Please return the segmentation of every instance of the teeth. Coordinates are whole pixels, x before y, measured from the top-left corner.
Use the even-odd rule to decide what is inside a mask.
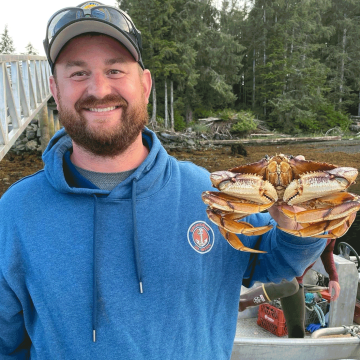
[[[110,111],[116,109],[116,108],[114,105],[113,107],[101,108],[89,108],[90,111],[97,112],[103,112]]]

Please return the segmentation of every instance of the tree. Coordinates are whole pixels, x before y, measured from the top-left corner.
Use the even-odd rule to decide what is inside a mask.
[[[6,23],[5,28],[3,34],[1,34],[0,47],[0,53],[3,54],[11,54],[15,52],[15,49],[13,45],[13,41],[9,34],[8,30],[8,26]]]
[[[348,109],[352,107],[355,113],[357,112],[358,98],[358,94],[360,82],[360,61],[359,57],[360,43],[360,32],[359,28],[360,22],[360,3],[356,0],[332,0],[332,4],[325,16],[325,22],[332,25],[335,30],[332,36],[327,43],[323,60],[331,70],[328,81],[329,86],[332,90],[329,94],[329,99],[335,106],[335,108],[344,112]]]
[[[30,41],[26,47],[25,46],[26,52],[23,54],[32,55],[38,55],[38,51],[35,49],[31,43]]]

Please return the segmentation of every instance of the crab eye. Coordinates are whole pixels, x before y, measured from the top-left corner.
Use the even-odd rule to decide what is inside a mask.
[[[289,159],[294,159],[294,156],[293,155],[289,155]]]
[[[266,154],[264,158],[267,160],[269,160],[271,158]]]

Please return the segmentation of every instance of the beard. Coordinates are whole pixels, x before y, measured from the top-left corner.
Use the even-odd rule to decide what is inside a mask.
[[[136,139],[147,123],[148,121],[147,105],[144,100],[130,105],[121,95],[110,94],[101,99],[91,96],[85,98],[81,98],[74,104],[75,111],[65,107],[61,100],[60,93],[58,89],[59,111],[59,119],[66,131],[75,143],[86,151],[92,154],[105,157],[114,157],[124,152]],[[85,109],[94,108],[98,106],[106,106],[104,107],[119,106],[122,108],[122,113],[114,126],[110,129],[101,128],[95,129],[91,128],[85,117],[81,113]],[[106,120],[100,118],[97,123],[106,122]],[[143,95],[139,98],[143,99]]]

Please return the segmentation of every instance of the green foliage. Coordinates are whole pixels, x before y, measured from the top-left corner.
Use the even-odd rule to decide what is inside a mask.
[[[198,134],[203,134],[209,132],[209,126],[208,128],[205,124],[197,123],[192,123],[191,126],[192,130],[196,132]]]
[[[333,105],[329,104],[325,104],[317,110],[316,115],[317,113],[316,120],[318,124],[320,130],[326,131],[329,129],[336,127],[340,127],[344,131],[348,130],[348,128],[351,123],[351,121],[347,115],[339,111],[335,110]]]
[[[211,117],[213,113],[210,109],[206,109],[203,107],[196,107],[193,113],[196,119],[199,119]]]
[[[222,118],[225,120],[230,120],[234,122],[232,126],[230,131],[233,133],[238,133],[236,134],[244,135],[249,132],[256,129],[257,125],[255,121],[255,115],[253,114],[249,111],[241,111],[237,113],[235,113],[230,110],[224,110],[222,113]]]
[[[38,51],[35,49],[31,43],[30,41],[25,48],[26,50],[27,51],[23,54],[32,55],[38,55]]]
[[[15,49],[13,45],[13,41],[9,34],[8,30],[8,26],[6,23],[3,34],[1,34],[0,47],[0,54],[11,54],[15,52]]]
[[[164,115],[164,80],[172,81],[174,92],[175,127],[178,132],[189,126],[184,120],[198,119],[213,116],[220,109],[227,108],[220,113],[221,117],[235,123],[232,130],[241,133],[255,129],[255,123],[248,119],[244,121],[236,120],[234,109],[252,109],[251,115],[265,121],[269,127],[283,133],[294,134],[317,132],[334,127],[348,128],[347,112],[357,116],[359,102],[360,82],[360,1],[350,0],[299,0],[275,1],[255,0],[246,2],[224,0],[221,7],[211,0],[116,0],[120,7],[129,13],[142,34],[143,42],[143,58],[145,66],[150,69],[156,83],[157,109],[159,114]]]
[[[230,120],[234,120],[237,116],[237,112],[235,110],[229,109],[224,109],[216,114],[216,116],[220,118],[225,121]]]
[[[175,110],[174,113],[174,130],[177,131],[181,131],[185,130],[187,126],[185,120],[184,122],[184,117],[178,112],[180,111]]]

